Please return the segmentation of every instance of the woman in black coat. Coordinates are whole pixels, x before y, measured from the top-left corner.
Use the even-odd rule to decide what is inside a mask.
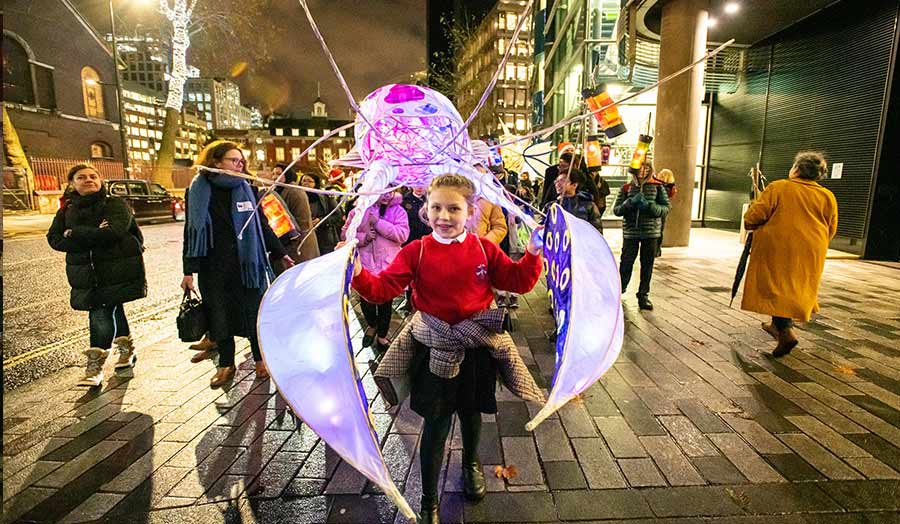
[[[256,330],[257,315],[262,297],[273,276],[267,255],[280,259],[286,269],[294,265],[257,206],[256,193],[244,178],[200,170],[185,193],[186,217],[184,232],[182,289],[196,291],[193,274],[197,273],[200,292],[208,314],[210,339],[218,345],[219,358],[217,371],[209,383],[213,387],[220,387],[230,380],[235,372],[235,335],[249,338],[258,378],[268,378],[268,373],[262,360]],[[217,140],[205,147],[197,161],[198,165],[246,173],[246,162],[238,144]],[[256,216],[240,234],[250,216]]]
[[[130,368],[135,364],[136,357],[123,304],[146,296],[147,290],[143,257],[143,237],[135,222],[133,212],[124,200],[108,195],[99,173],[91,165],[79,164],[70,169],[68,176],[69,188],[47,234],[48,241],[52,249],[66,253],[66,272],[71,289],[70,302],[73,309],[89,312],[90,349],[84,351],[87,361],[85,377],[77,385],[92,387],[99,386],[103,380],[102,368],[114,342],[119,354],[115,369]]]
[[[344,222],[344,218],[340,211],[334,213],[326,219],[325,218],[335,208],[336,204],[330,196],[309,192],[308,196],[312,218],[312,224],[315,228],[319,250],[322,255],[332,252],[340,238],[340,230]],[[311,189],[323,189],[320,177],[308,174],[301,176],[300,185]],[[327,220],[324,224],[318,225],[322,220]]]

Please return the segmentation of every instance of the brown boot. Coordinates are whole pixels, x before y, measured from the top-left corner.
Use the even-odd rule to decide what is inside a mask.
[[[770,335],[773,339],[777,341],[779,336],[777,328],[771,323],[762,323],[761,328]]]
[[[267,367],[263,361],[259,361],[255,363],[255,371],[256,379],[262,380],[266,379],[270,377]]]
[[[793,332],[793,328],[789,327],[778,331],[778,335],[777,339],[778,343],[772,354],[776,358],[788,355],[794,347],[798,345],[798,340]]]
[[[211,351],[217,349],[217,343],[213,341],[209,338],[207,334],[198,342],[189,346],[189,349],[197,351]]]
[[[228,367],[221,367],[217,368],[217,371],[210,381],[210,386],[213,388],[217,388],[222,386],[229,382],[234,376],[236,369],[233,365]]]
[[[204,360],[214,358],[218,352],[214,349],[213,350],[203,351],[198,352],[191,357],[190,362],[193,363],[198,363]]]

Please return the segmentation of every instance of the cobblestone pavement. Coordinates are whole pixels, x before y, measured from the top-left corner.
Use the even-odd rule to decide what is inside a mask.
[[[670,249],[658,260],[652,295],[657,310],[639,313],[631,290],[625,295],[626,335],[623,353],[611,372],[531,434],[522,428],[534,408],[501,391],[499,414],[484,417],[481,457],[489,480],[489,495],[477,506],[462,502],[459,434],[454,428],[443,484],[442,523],[491,522],[770,523],[900,523],[900,271],[860,261],[828,260],[820,296],[821,314],[800,329],[801,343],[791,355],[776,361],[767,355],[775,343],[759,328],[760,317],[728,308],[728,295],[738,248],[732,235],[696,232],[692,249]],[[4,399],[3,440],[3,522],[212,523],[400,523],[388,500],[293,418],[269,382],[256,380],[249,362],[242,364],[232,388],[210,390],[211,361],[190,365],[191,352],[171,339],[142,349],[134,376],[117,376],[92,393],[70,387],[81,372],[73,367],[7,394]],[[392,476],[416,508],[421,480],[416,449],[422,420],[405,407],[392,413],[376,396],[371,407]],[[523,298],[514,338],[531,370],[547,384],[555,359],[545,332],[554,330],[542,288]],[[516,466],[518,475],[504,480],[493,475],[495,466]],[[363,380],[370,398],[377,392],[368,374]],[[362,350],[357,361],[368,361],[369,350]]]

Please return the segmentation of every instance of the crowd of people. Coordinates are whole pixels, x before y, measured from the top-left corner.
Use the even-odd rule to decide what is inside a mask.
[[[369,209],[351,210],[331,196],[302,190],[324,188],[324,178],[279,164],[264,176],[282,183],[275,190],[295,225],[292,235],[277,236],[256,201],[268,191],[245,178],[207,169],[198,171],[185,193],[186,211],[183,239],[183,291],[201,295],[208,318],[208,332],[192,362],[215,358],[218,365],[209,385],[222,388],[235,376],[235,336],[249,340],[257,380],[269,377],[260,353],[256,324],[260,303],[269,283],[282,271],[341,247],[354,214],[364,213],[355,235],[358,251],[352,286],[360,296],[364,327],[363,342],[388,368],[379,367],[375,381],[386,396],[396,395],[385,378],[397,373],[411,375],[411,408],[425,419],[421,446],[422,496],[421,523],[439,522],[438,478],[452,415],[459,415],[463,449],[463,488],[471,501],[483,498],[487,489],[477,452],[482,413],[497,413],[495,390],[498,377],[516,394],[531,401],[543,398],[507,333],[503,310],[518,307],[518,294],[531,291],[541,274],[541,251],[524,225],[504,208],[477,196],[473,183],[457,173],[438,176],[426,186],[385,193]],[[69,189],[47,235],[51,248],[65,252],[72,308],[89,312],[90,342],[83,386],[101,385],[103,365],[115,345],[117,369],[134,367],[137,357],[122,304],[147,296],[142,235],[126,202],[108,193],[98,171],[89,165],[76,165],[68,172]],[[816,294],[828,243],[837,230],[837,206],[833,194],[815,181],[827,172],[824,156],[806,152],[797,155],[788,178],[771,184],[750,207],[743,220],[754,235],[742,308],[773,317],[761,327],[776,339],[775,357],[786,355],[798,344],[792,320],[807,321],[817,309]],[[654,261],[659,256],[664,223],[676,189],[671,171],[655,172],[650,158],[617,193],[611,212],[622,219],[621,290],[626,292],[635,261],[640,258],[639,309],[653,310],[649,297]],[[559,147],[558,163],[546,169],[542,183],[481,158],[475,167],[496,177],[527,213],[539,219],[555,204],[592,225],[601,235],[610,189],[604,178],[588,169],[572,143]],[[205,147],[195,164],[250,175],[240,145],[219,140]],[[394,297],[405,295],[408,320],[393,342],[389,337]]]

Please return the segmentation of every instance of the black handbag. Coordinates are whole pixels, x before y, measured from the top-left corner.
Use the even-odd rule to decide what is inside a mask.
[[[208,330],[208,321],[206,311],[201,299],[197,296],[192,296],[189,288],[185,293],[176,320],[178,335],[181,341],[186,342],[195,342],[201,339]]]

